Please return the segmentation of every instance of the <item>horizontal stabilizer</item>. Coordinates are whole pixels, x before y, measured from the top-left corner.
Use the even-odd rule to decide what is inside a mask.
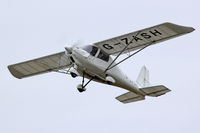
[[[131,92],[127,92],[127,93],[121,95],[115,98],[118,100],[123,103],[128,103],[138,101],[146,99],[145,98],[145,97],[138,95],[135,93]]]
[[[170,90],[164,86],[162,85],[158,85],[160,86],[153,86],[149,87],[141,88],[139,90],[146,95],[149,96],[155,97],[163,95],[166,93],[172,91]]]

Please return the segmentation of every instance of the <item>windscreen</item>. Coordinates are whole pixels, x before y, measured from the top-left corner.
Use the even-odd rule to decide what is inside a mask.
[[[86,45],[88,46],[84,46],[83,49],[84,50],[88,52],[89,53],[91,54],[89,55],[95,56],[98,50],[98,48],[94,46],[90,45]]]

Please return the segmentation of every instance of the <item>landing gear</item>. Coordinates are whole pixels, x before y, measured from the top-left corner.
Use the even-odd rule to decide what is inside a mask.
[[[108,81],[107,80],[107,84],[112,85],[113,83],[114,82]]]
[[[77,88],[80,93],[86,91],[86,90],[85,86],[83,89],[83,87],[80,83],[77,87]]]
[[[83,75],[82,84],[79,84],[77,87],[77,88],[79,92],[83,92],[87,90],[86,89],[85,87],[95,78],[93,77],[85,84],[84,85],[85,73],[83,70]]]
[[[78,75],[74,73],[70,73],[73,78],[77,77]]]
[[[85,76],[84,78],[85,72],[83,70],[83,75],[82,84],[79,84],[77,87],[77,88],[80,93],[84,91],[86,91],[86,89],[84,85],[84,80]]]
[[[116,82],[115,79],[110,76],[106,76],[106,80],[107,84],[111,85]]]

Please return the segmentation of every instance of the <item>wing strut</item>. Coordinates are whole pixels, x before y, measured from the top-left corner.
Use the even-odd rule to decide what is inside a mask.
[[[151,45],[152,45],[152,43],[140,49],[127,57],[120,61],[114,65],[113,66],[109,66],[106,70],[106,71],[109,70],[118,65],[121,63],[134,55],[135,55],[147,47]]]
[[[104,74],[107,71],[116,66],[116,65],[112,66],[113,63],[118,59],[119,56],[128,48],[129,45],[132,43],[133,40],[134,40],[134,38],[128,44],[123,43],[126,45],[124,48],[115,58],[115,59],[110,63],[110,65],[105,69]],[[136,38],[139,34],[142,31],[138,31],[137,34],[135,35]],[[124,60],[123,61],[120,61],[120,63],[117,63],[117,65],[124,61]],[[133,56],[131,55],[131,56]],[[149,45],[148,45],[149,46]],[[139,51],[138,51],[139,52]],[[130,57],[130,56],[129,56]],[[128,59],[128,58],[127,58]],[[126,59],[125,59],[126,60]],[[112,66],[112,67],[111,66]]]
[[[115,58],[105,70],[104,73],[109,70],[111,66],[118,58],[127,48],[130,44],[131,43],[127,44],[124,48]]]
[[[69,72],[72,67],[71,65],[71,67],[66,70],[67,69],[60,69],[62,70],[56,69],[51,70],[54,72],[65,74],[71,75],[70,74]]]
[[[115,58],[105,70],[104,73],[116,66],[123,62],[129,58],[135,55],[147,47],[153,44],[154,43],[156,43],[156,41],[152,41],[150,44],[145,46],[132,54],[125,58],[120,61],[114,65],[112,67],[112,65],[125,50],[126,50],[133,40],[134,39],[132,39],[129,44],[128,43],[125,47]],[[140,32],[140,31],[136,34],[136,38]]]

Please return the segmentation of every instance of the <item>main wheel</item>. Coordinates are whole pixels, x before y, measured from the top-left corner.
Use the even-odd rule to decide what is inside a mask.
[[[108,81],[107,80],[107,84],[112,85],[113,83],[114,82]]]
[[[78,91],[81,93],[85,91],[84,89],[80,88],[78,88]]]
[[[85,87],[84,89],[80,83],[77,87],[77,88],[79,92],[83,92],[87,90],[86,89]]]

